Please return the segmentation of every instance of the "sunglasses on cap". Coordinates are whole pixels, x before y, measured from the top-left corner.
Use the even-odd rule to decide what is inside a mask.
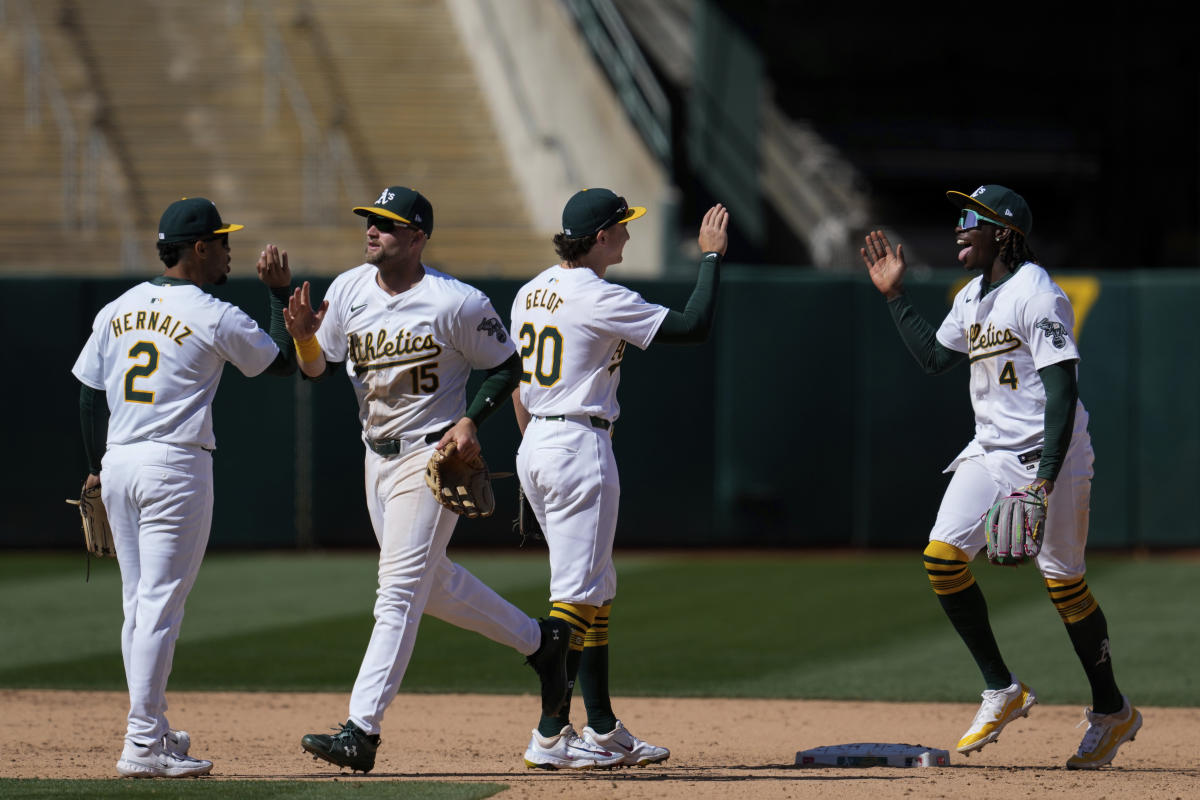
[[[618,223],[628,214],[629,208],[627,201],[624,197],[618,197],[619,206],[613,214],[597,227],[597,232]]]
[[[366,228],[374,227],[382,233],[392,233],[396,228],[418,231],[422,230],[418,226],[404,223],[387,217],[376,215],[366,215]]]
[[[978,227],[983,223],[989,223],[1001,227],[1005,227],[1004,224],[978,214],[975,210],[963,209],[958,220],[958,227],[963,230],[970,230]]]

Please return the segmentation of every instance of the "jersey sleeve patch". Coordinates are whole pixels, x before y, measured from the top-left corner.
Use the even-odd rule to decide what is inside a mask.
[[[508,342],[508,334],[498,317],[486,317],[476,326],[476,330],[484,332],[489,336],[495,336],[498,342],[502,344]]]
[[[1069,340],[1068,333],[1065,327],[1060,323],[1056,321],[1051,321],[1048,317],[1044,317],[1034,325],[1049,341],[1051,345],[1057,349],[1061,350],[1065,348]]]

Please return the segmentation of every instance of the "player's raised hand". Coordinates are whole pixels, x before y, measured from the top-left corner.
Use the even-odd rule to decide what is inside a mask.
[[[311,299],[311,284],[306,280],[301,286],[294,290],[287,306],[283,311],[285,326],[288,332],[296,341],[301,342],[310,339],[319,328],[328,309],[328,301],[324,299],[318,308],[314,309]]]
[[[277,246],[269,244],[260,254],[257,264],[257,270],[260,280],[268,286],[274,288],[280,288],[290,286],[291,282],[291,275],[286,251],[281,251]]]
[[[722,205],[718,203],[707,211],[701,223],[698,239],[699,246],[702,253],[717,252],[724,258],[728,241],[727,231],[729,216],[728,210]]]
[[[865,239],[865,247],[859,250],[867,267],[872,281],[878,290],[889,299],[902,295],[902,282],[906,267],[903,254],[903,246],[898,244],[894,251],[883,231],[876,230],[868,233]]]

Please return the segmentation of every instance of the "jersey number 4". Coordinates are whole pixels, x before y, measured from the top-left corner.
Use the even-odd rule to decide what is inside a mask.
[[[1019,389],[1018,380],[1015,370],[1014,365],[1012,361],[1007,361],[1002,369],[997,382],[1002,385],[1007,385],[1011,390],[1015,391]]]
[[[146,404],[153,404],[155,395],[153,391],[137,389],[134,382],[140,378],[146,378],[153,374],[158,368],[159,352],[156,346],[151,342],[139,341],[131,347],[128,353],[129,358],[139,362],[130,367],[126,372],[124,378],[124,398],[126,402]]]
[[[531,355],[535,355],[533,373],[522,371],[521,378],[522,383],[532,383],[535,376],[539,385],[545,387],[553,386],[561,378],[563,341],[560,331],[555,326],[546,326],[538,332],[531,323],[525,322],[518,332],[518,338],[521,342],[520,354],[523,364]]]

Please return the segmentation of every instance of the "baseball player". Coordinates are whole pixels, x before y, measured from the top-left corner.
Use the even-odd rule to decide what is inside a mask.
[[[98,312],[89,337],[72,370],[81,383],[80,403],[84,445],[90,469],[85,488],[99,485],[111,525],[121,574],[124,618],[121,646],[130,699],[125,743],[116,771],[130,777],[182,777],[208,774],[213,762],[189,756],[190,736],[168,726],[165,691],[188,594],[195,581],[209,536],[214,501],[212,404],[226,361],[249,377],[265,372],[286,376],[296,371],[290,337],[284,328],[282,311],[291,293],[287,254],[270,245],[260,255],[256,270],[271,292],[271,333],[264,332],[245,312],[204,292],[202,285],[225,283],[231,266],[229,234],[244,226],[224,223],[213,202],[194,196],[171,203],[160,218],[157,249],[165,268],[161,276],[131,288]]]
[[[364,467],[367,505],[380,550],[375,623],[350,699],[348,720],[336,734],[308,734],[301,739],[304,750],[335,765],[368,772],[374,766],[384,712],[397,693],[412,652],[423,612],[517,649],[542,676],[544,689],[560,697],[565,691],[566,635],[554,635],[556,627],[530,618],[445,555],[458,516],[440,506],[426,485],[423,473],[432,453],[453,441],[465,459],[480,454],[477,426],[508,398],[519,379],[520,365],[513,343],[488,298],[474,288],[420,262],[433,228],[433,207],[423,195],[405,186],[390,186],[372,204],[352,209],[366,220],[366,262],[336,277],[319,307],[314,308],[308,282],[295,291],[284,314],[305,376],[315,379],[344,368],[357,395],[365,454]],[[468,407],[465,390],[472,369],[488,373]]]
[[[550,617],[570,624],[571,634],[567,660],[568,690],[560,706],[544,709],[523,757],[527,766],[554,770],[651,764],[668,759],[669,749],[640,740],[617,719],[611,707],[608,683],[609,622],[617,585],[612,553],[617,520],[620,486],[611,437],[620,412],[616,397],[624,351],[629,343],[642,350],[658,342],[702,342],[707,336],[714,314],[721,261],[727,246],[728,212],[719,204],[705,214],[698,237],[702,256],[697,283],[683,313],[648,302],[632,290],[606,280],[607,268],[622,261],[622,251],[630,236],[626,225],[646,213],[605,188],[580,190],[568,200],[562,215],[563,231],[553,238],[559,261],[519,289],[512,307],[511,324],[522,360],[521,384],[513,399],[522,438],[516,462],[521,483],[550,549]],[[578,673],[588,721],[580,736],[570,723],[571,688]]]
[[[1033,218],[1022,196],[995,184],[981,186],[969,195],[953,191],[946,195],[960,210],[955,235],[963,268],[981,273],[956,294],[949,314],[936,332],[909,303],[902,286],[905,264],[902,245],[893,249],[882,231],[871,231],[861,252],[873,283],[885,297],[903,342],[928,374],[939,374],[966,360],[970,366],[970,393],[976,421],[975,437],[945,470],[953,473],[923,554],[928,575],[938,599],[981,670],[986,686],[979,711],[956,748],[969,755],[995,740],[1010,721],[1026,715],[1037,700],[1034,691],[1010,672],[1001,655],[989,623],[985,600],[968,564],[986,543],[982,515],[998,500],[1019,489],[1042,490],[1048,496],[1044,536],[1036,563],[1090,684],[1093,701],[1086,713],[1088,728],[1075,754],[1066,760],[1068,769],[1091,769],[1110,764],[1122,743],[1132,740],[1142,724],[1142,716],[1121,693],[1114,677],[1106,620],[1085,579],[1085,555],[1093,458],[1085,409],[1078,399],[1077,368],[1079,353],[1074,338],[1074,312],[1066,295],[1038,263],[1027,241]]]

